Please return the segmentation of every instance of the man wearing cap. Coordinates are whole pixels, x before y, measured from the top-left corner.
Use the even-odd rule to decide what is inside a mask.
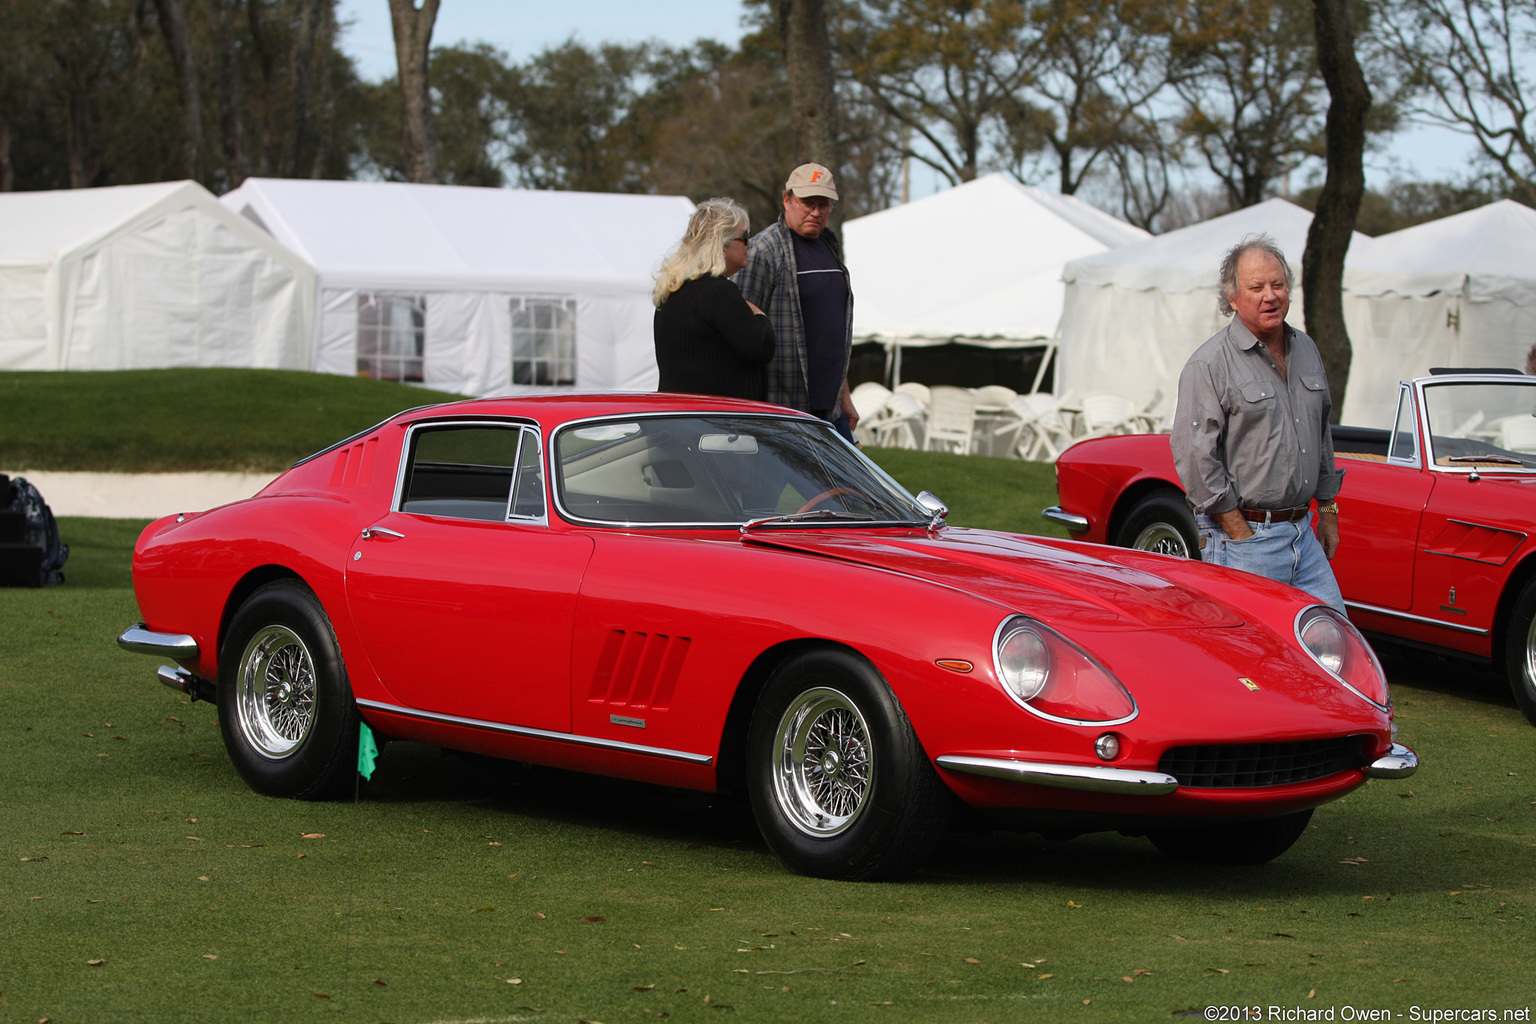
[[[1234,320],[1193,353],[1181,373],[1171,442],[1176,468],[1196,518],[1203,560],[1266,576],[1302,589],[1344,613],[1344,601],[1329,563],[1340,542],[1337,500],[1345,472],[1336,466],[1330,431],[1331,396],[1321,356],[1311,338],[1286,324],[1292,275],[1281,250],[1268,235],[1249,235],[1226,253],[1219,269],[1218,307]],[[1317,532],[1310,507],[1316,499]]]
[[[806,411],[832,422],[851,440],[858,417],[849,395],[846,379],[852,343],[852,296],[848,271],[841,258],[839,242],[827,224],[837,193],[832,173],[823,165],[808,163],[795,168],[784,185],[782,217],[751,239],[746,266],[733,277],[744,298],[766,312],[779,345],[768,368],[767,400]]]

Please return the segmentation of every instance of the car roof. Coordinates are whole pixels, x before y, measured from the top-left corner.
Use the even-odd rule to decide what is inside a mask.
[[[446,417],[511,417],[533,419],[548,429],[568,422],[596,417],[620,415],[651,415],[661,413],[746,413],[809,416],[790,409],[765,403],[710,396],[645,392],[573,393],[566,392],[473,399],[414,408],[398,414],[389,421],[412,422],[425,418],[438,419]]]

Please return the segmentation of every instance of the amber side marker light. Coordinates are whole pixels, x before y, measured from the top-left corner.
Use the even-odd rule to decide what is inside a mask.
[[[974,667],[973,663],[967,660],[955,659],[940,659],[935,662],[940,667],[952,671],[960,673],[968,673],[973,671]]]

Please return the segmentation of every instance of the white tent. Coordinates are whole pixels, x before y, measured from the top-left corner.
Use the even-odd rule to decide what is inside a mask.
[[[1354,355],[1342,419],[1349,424],[1386,427],[1392,422],[1398,380],[1425,374],[1432,366],[1495,366],[1524,368],[1527,351],[1536,340],[1536,210],[1505,199],[1480,208],[1381,236],[1363,253],[1351,252],[1345,279],[1345,307]]]
[[[1217,309],[1218,266],[1223,253],[1247,234],[1263,232],[1273,237],[1286,256],[1296,281],[1288,322],[1299,327],[1304,323],[1299,269],[1312,214],[1296,205],[1277,198],[1143,241],[1072,261],[1064,267],[1065,294],[1056,382],[1058,392],[1080,394],[1103,391],[1125,395],[1143,407],[1157,398],[1159,412],[1172,411],[1180,370],[1194,349],[1229,321]],[[1357,232],[1352,239],[1348,258],[1351,262],[1375,243]]]
[[[370,182],[250,179],[222,200],[318,267],[320,291],[313,370],[421,382],[432,388],[478,396],[571,387],[612,390],[652,390],[657,383],[649,295],[655,266],[681,236],[694,206],[685,198]]]
[[[310,365],[315,273],[306,262],[228,210],[194,181],[84,189],[0,194],[0,368],[13,370],[116,369],[186,366],[306,368]]]
[[[1151,236],[1081,201],[1022,184],[993,173],[928,197],[846,222],[846,256],[854,292],[854,337],[904,346],[936,345],[956,340],[999,348],[1042,343],[1053,338],[1062,307],[1061,267],[1067,261]]]

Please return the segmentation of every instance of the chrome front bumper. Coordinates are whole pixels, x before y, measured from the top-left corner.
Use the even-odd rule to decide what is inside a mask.
[[[1415,772],[1418,766],[1417,756],[1412,750],[1403,745],[1394,743],[1389,753],[1377,759],[1364,769],[1365,774],[1371,778],[1396,779],[1409,777]]]
[[[952,771],[1039,785],[1117,795],[1158,796],[1171,794],[1180,787],[1175,777],[1163,773],[1090,766],[1083,766],[957,755],[942,755],[936,759],[939,766]]]

